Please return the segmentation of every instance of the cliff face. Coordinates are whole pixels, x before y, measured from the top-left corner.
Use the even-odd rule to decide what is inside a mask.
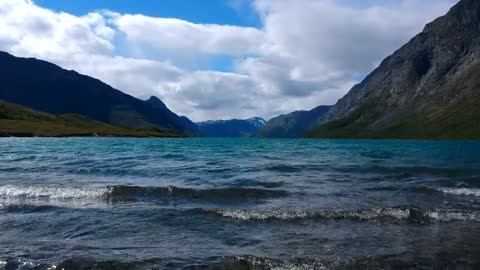
[[[361,83],[357,85],[328,112],[323,125],[307,134],[311,137],[374,138],[480,138],[479,118],[480,88],[480,0],[462,0],[444,16],[427,25],[422,32],[388,58]]]

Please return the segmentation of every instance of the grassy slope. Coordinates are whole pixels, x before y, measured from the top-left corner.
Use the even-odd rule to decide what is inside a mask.
[[[359,109],[343,119],[324,124],[304,135],[311,138],[360,138],[383,139],[420,139],[465,140],[480,140],[480,63],[477,63],[464,72],[462,76],[447,83],[446,89],[453,103],[445,105],[439,109],[434,109],[423,115],[416,113],[412,110],[404,109],[405,113],[395,116],[389,123],[379,126],[372,125],[385,114],[385,107],[380,100],[370,100]],[[460,98],[455,98],[458,93],[466,93]]]
[[[172,131],[152,130],[130,129],[113,126],[95,121],[79,115],[63,115],[57,116],[32,110],[28,108],[8,103],[4,101],[0,101],[0,136],[34,136],[57,137],[80,136],[109,136],[132,137],[181,137],[184,135]]]
[[[397,117],[392,121],[386,125],[373,128],[369,125],[380,115],[378,107],[366,105],[349,116],[340,120],[325,124],[306,134],[306,137],[317,138],[359,138],[382,139],[440,139],[463,140],[480,140],[480,102],[477,100],[464,100],[454,105],[451,105],[423,116],[404,114]]]

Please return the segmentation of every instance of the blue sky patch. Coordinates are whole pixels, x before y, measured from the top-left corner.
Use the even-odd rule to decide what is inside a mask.
[[[195,23],[204,23],[259,27],[260,25],[260,19],[251,5],[250,0],[209,0],[205,1],[189,0],[94,0],[76,0],[72,1],[58,0],[34,0],[35,4],[57,11],[63,11],[80,16],[96,10],[106,9],[117,12],[127,14],[141,14],[149,16],[169,18],[176,18],[186,20]]]

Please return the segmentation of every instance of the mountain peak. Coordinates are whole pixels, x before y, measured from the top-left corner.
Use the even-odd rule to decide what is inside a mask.
[[[151,96],[148,100],[145,101],[150,102],[165,104],[159,99],[159,98],[155,96]]]
[[[261,127],[265,125],[267,122],[267,121],[260,117],[253,117],[249,119],[246,120],[249,122],[253,125],[257,127]]]
[[[152,96],[147,100],[145,102],[151,105],[156,108],[167,108],[167,107],[159,98],[155,96]]]
[[[150,104],[113,88],[97,79],[72,71],[66,70],[52,63],[37,59],[16,57],[0,51],[0,72],[3,76],[0,88],[0,98],[8,102],[28,107],[35,110],[56,115],[67,114],[79,114],[94,120],[115,126],[144,129],[160,129],[193,134],[198,133],[198,128],[191,122],[179,117],[167,109],[161,101],[155,98],[150,98]]]
[[[480,23],[480,1],[476,0],[462,0],[452,7],[446,15],[442,16],[430,23],[425,26],[424,32],[427,33],[437,32],[438,33],[452,33],[454,27],[475,27],[475,31]]]

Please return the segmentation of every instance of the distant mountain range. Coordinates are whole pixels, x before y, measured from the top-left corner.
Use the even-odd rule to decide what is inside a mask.
[[[0,52],[0,72],[2,79],[0,86],[0,99],[13,103],[29,107],[36,110],[57,115],[66,114],[78,114],[110,125],[131,128],[170,130],[198,136],[199,132],[195,124],[185,117],[180,117],[173,113],[158,99],[152,98],[147,101],[143,101],[126,94],[96,79],[78,73],[74,71],[68,71],[48,62],[30,58],[18,58],[6,53]]]
[[[252,137],[256,134],[257,130],[265,125],[266,121],[264,119],[257,117],[244,120],[235,119],[229,120],[217,120],[201,122],[197,123],[201,135],[207,137]]]

